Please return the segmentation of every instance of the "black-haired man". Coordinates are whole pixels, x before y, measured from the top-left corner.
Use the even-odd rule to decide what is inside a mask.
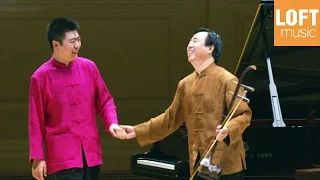
[[[121,126],[126,129],[128,139],[136,137],[140,145],[144,146],[160,140],[176,130],[185,122],[188,130],[188,142],[190,166],[190,172],[193,173],[197,160],[201,156],[203,156],[205,151],[212,140],[220,133],[218,137],[218,144],[216,148],[212,159],[212,163],[221,167],[222,171],[221,175],[221,180],[241,180],[243,177],[243,170],[246,169],[244,147],[242,139],[242,132],[249,126],[252,114],[251,110],[246,102],[242,102],[227,126],[221,127],[223,120],[223,115],[226,111],[232,99],[232,95],[229,91],[234,92],[236,84],[231,81],[238,81],[238,78],[220,66],[216,65],[221,53],[222,47],[221,37],[215,32],[206,28],[198,28],[190,40],[187,49],[188,60],[194,68],[195,71],[180,81],[177,88],[173,101],[169,108],[162,114],[146,122],[133,126]]]
[[[48,41],[53,52],[51,58],[39,67],[32,75],[30,81],[29,104],[29,118],[28,122],[29,132],[29,145],[30,147],[29,160],[32,164],[32,174],[34,178],[41,180],[48,174],[52,174],[55,180],[66,179],[72,180],[93,179],[99,179],[99,171],[102,161],[101,143],[96,122],[96,114],[98,113],[103,120],[104,126],[106,131],[115,137],[121,139],[125,139],[125,131],[119,127],[115,104],[112,96],[108,90],[97,67],[94,62],[88,59],[77,56],[81,46],[80,34],[78,34],[79,26],[77,22],[71,19],[63,18],[56,18],[48,24],[47,33]]]

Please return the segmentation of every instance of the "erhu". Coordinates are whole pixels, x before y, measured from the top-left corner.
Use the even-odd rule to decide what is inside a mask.
[[[214,140],[210,145],[208,149],[198,163],[196,167],[189,180],[193,180],[193,179],[196,175],[204,179],[209,180],[218,180],[221,174],[221,169],[218,165],[212,164],[211,158],[213,157],[213,150],[216,145],[218,141],[218,137],[220,136],[221,131],[216,136]],[[256,70],[256,66],[255,65],[251,65],[246,68],[242,73],[240,77],[238,82],[233,81],[233,83],[236,83],[237,85],[234,92],[227,92],[233,94],[230,104],[228,108],[228,112],[222,124],[222,125],[221,129],[227,125],[240,105],[242,101],[249,103],[249,99],[245,97],[248,90],[249,91],[254,92],[254,88],[251,87],[243,84],[242,83],[244,76],[249,70]],[[240,86],[241,86],[245,89],[243,94],[241,95],[238,94],[239,90],[240,90]],[[234,107],[233,105],[237,97],[238,98],[240,99],[236,104]]]

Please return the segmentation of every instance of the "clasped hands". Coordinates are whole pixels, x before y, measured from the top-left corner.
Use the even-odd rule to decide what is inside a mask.
[[[112,124],[109,129],[112,136],[118,139],[124,140],[125,139],[131,139],[136,137],[135,130],[134,132],[134,127],[129,125],[122,125]],[[228,133],[228,128],[224,126],[223,129],[221,125],[218,125],[216,130],[217,136],[218,141],[222,141],[228,136],[229,132]]]
[[[122,125],[112,124],[109,129],[110,132],[112,136],[118,139],[120,139],[122,140],[135,138],[136,136],[134,129],[134,127],[129,125]]]

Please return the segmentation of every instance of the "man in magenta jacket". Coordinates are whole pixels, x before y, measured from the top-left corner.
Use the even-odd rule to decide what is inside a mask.
[[[32,173],[33,177],[39,180],[43,179],[47,174],[52,176],[56,179],[67,179],[71,180],[75,179],[79,180],[84,179],[99,179],[99,173],[102,160],[101,144],[98,130],[96,122],[96,114],[99,114],[103,122],[105,130],[113,136],[124,140],[126,135],[123,129],[118,126],[118,121],[115,104],[112,96],[108,90],[95,63],[89,59],[78,57],[78,53],[81,46],[81,40],[78,33],[79,27],[78,23],[73,20],[64,18],[56,18],[48,25],[47,32],[47,37],[53,52],[52,56],[33,73],[30,80],[29,103],[29,116],[28,120],[29,136],[29,148],[30,146],[29,160],[32,164]]]

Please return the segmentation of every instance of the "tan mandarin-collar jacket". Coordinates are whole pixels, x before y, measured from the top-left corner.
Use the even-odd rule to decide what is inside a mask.
[[[215,129],[224,120],[222,116],[232,99],[232,95],[229,91],[234,92],[236,84],[231,81],[238,82],[238,78],[223,68],[213,63],[199,74],[196,71],[189,75],[179,82],[173,101],[169,108],[162,114],[143,123],[139,124],[134,127],[138,142],[142,147],[161,140],[177,129],[185,122],[188,132],[188,139],[190,170],[192,174],[198,153],[202,156],[209,145],[216,135]],[[230,142],[225,141],[219,142],[216,148],[213,158],[213,163],[222,167],[222,175],[238,172],[246,168],[244,147],[242,139],[242,133],[250,124],[252,113],[247,103],[243,101],[240,105],[233,117],[227,125],[229,131],[229,135],[226,139]],[[243,95],[243,88],[238,92]],[[237,99],[234,104],[236,105],[239,99]]]

